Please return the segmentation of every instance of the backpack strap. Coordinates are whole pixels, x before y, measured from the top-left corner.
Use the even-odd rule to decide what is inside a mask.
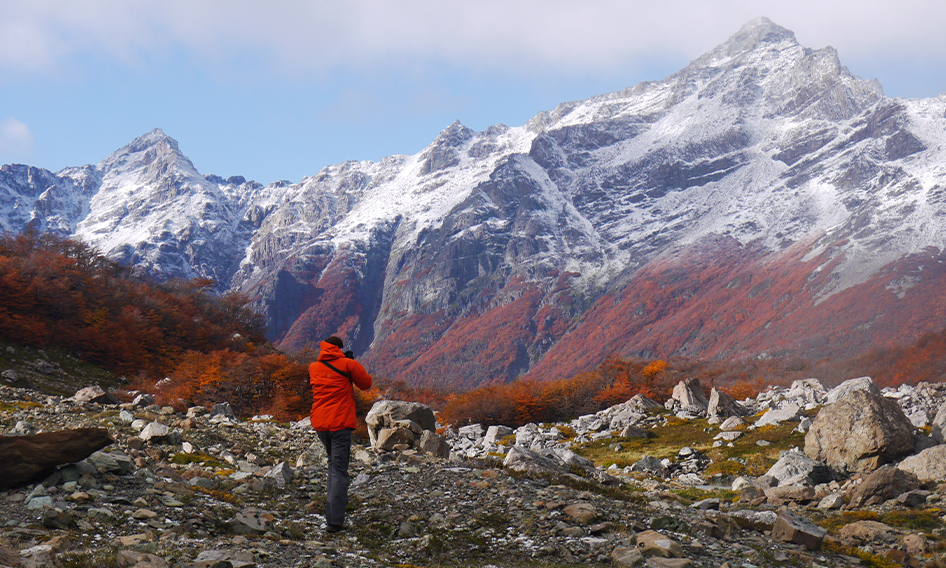
[[[325,361],[318,361],[328,367],[332,370],[350,380],[351,380],[351,376],[350,374],[339,369],[329,363]]]

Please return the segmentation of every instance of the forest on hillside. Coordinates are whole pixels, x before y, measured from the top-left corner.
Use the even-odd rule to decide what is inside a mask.
[[[126,390],[156,393],[160,402],[180,408],[229,401],[240,415],[273,414],[278,420],[296,420],[308,414],[310,402],[307,367],[317,352],[282,353],[265,341],[263,318],[248,307],[250,299],[238,294],[216,295],[211,292],[212,282],[203,280],[157,282],[134,274],[77,241],[29,230],[19,235],[0,236],[0,337],[12,343],[38,347],[55,346],[70,350],[83,359],[126,378]],[[562,421],[612,406],[640,393],[663,403],[679,380],[696,376],[707,390],[714,387],[742,400],[772,385],[787,385],[797,379],[816,377],[829,386],[856,376],[870,376],[882,386],[942,381],[946,371],[946,330],[928,334],[910,346],[891,346],[845,361],[809,361],[772,358],[704,361],[681,359],[653,360],[610,357],[595,367],[569,378],[552,381],[523,380],[493,384],[462,392],[415,388],[375,375],[375,388],[356,396],[361,417],[376,398],[422,401],[440,411],[441,422],[459,425],[470,423],[521,425],[526,423]]]

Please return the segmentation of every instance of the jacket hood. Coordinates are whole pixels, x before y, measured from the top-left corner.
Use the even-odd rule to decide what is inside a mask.
[[[319,361],[326,360],[339,359],[345,356],[342,350],[336,345],[322,341],[320,344],[320,354],[318,358]]]

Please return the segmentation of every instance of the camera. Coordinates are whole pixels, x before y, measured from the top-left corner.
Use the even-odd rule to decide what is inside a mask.
[[[343,353],[346,358],[353,359],[354,361],[355,357],[353,351],[349,350],[348,350]]]

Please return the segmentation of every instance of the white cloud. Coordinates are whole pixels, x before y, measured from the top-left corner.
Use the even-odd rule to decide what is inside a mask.
[[[913,1],[891,6],[887,0],[828,2],[821,0],[667,0],[663,2],[639,2],[624,0],[480,0],[476,2],[446,2],[439,0],[258,1],[254,0],[165,0],[161,2],[129,2],[125,0],[7,0],[0,25],[0,69],[24,72],[67,72],[78,60],[113,61],[132,66],[145,65],[154,59],[181,52],[220,72],[251,60],[263,68],[295,74],[313,74],[337,68],[374,67],[408,61],[445,61],[453,65],[513,72],[586,71],[631,67],[669,55],[694,58],[727,38],[748,21],[762,14],[795,32],[803,45],[818,48],[833,44],[844,58],[895,56],[946,59],[946,3]]]
[[[6,118],[0,122],[0,161],[6,162],[13,161],[26,161],[32,158],[34,147],[34,136],[27,125],[13,118]]]

